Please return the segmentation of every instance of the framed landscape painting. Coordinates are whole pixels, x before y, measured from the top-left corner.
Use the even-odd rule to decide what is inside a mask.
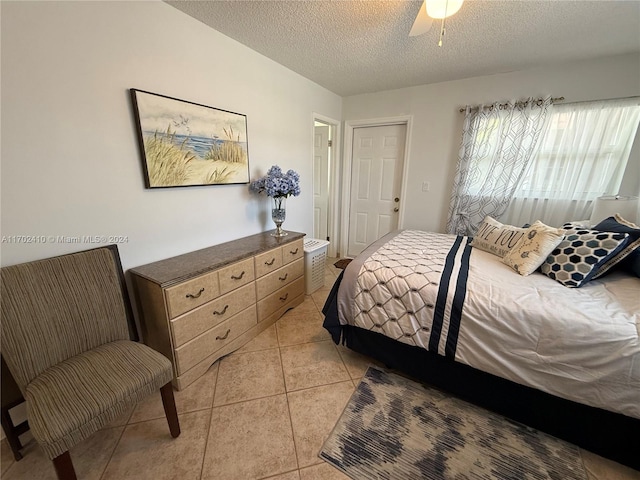
[[[155,188],[202,185],[240,184],[249,182],[248,142],[247,137],[247,119],[244,115],[173,98],[136,89],[130,89],[137,123],[138,135],[147,188]]]

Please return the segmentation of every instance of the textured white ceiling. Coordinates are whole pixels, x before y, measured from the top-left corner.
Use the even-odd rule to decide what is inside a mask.
[[[216,0],[212,1],[167,1],[174,7],[341,96],[372,92],[517,70],[575,60],[640,51],[640,0],[613,1],[523,0],[467,0],[456,15],[448,19],[444,46],[438,47],[439,22],[435,20],[430,32],[416,38],[408,35],[422,0],[288,0]]]

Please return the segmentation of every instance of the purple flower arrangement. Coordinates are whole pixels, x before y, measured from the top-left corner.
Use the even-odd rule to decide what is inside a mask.
[[[284,174],[279,166],[275,165],[270,168],[265,176],[255,180],[249,186],[250,191],[256,193],[265,193],[267,196],[275,198],[279,197],[298,196],[300,193],[299,178],[299,174],[293,170],[289,170]]]

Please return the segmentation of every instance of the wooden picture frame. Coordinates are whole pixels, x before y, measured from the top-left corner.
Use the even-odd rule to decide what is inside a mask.
[[[205,185],[238,184],[249,184],[249,169],[247,127],[247,119],[245,115],[178,99],[137,89],[130,89],[136,120],[138,137],[144,172],[146,188],[160,188]]]

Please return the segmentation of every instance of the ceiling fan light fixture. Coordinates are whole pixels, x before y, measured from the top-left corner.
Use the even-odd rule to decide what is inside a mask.
[[[463,4],[464,0],[425,0],[425,4],[427,13],[431,18],[438,19],[443,19],[451,16],[458,12]]]

